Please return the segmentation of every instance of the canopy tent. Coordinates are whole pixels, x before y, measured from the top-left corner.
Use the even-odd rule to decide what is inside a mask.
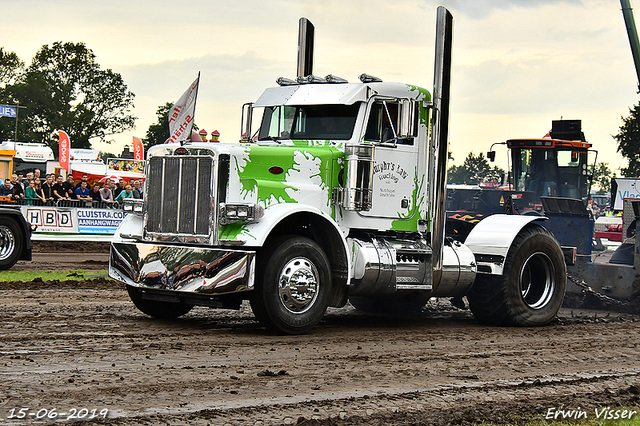
[[[105,163],[94,161],[89,162],[81,161],[71,161],[70,167],[70,171],[76,181],[80,181],[83,174],[87,174],[89,183],[92,184],[96,182],[104,182],[108,176],[109,177],[117,181],[122,178],[127,182],[131,180],[144,180],[144,175],[141,171],[121,170],[115,170],[108,167]]]

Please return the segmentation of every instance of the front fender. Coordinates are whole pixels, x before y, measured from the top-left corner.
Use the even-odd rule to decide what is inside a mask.
[[[346,250],[346,241],[343,233],[332,218],[321,210],[312,206],[298,203],[294,204],[290,203],[283,203],[268,207],[265,211],[263,217],[257,221],[250,223],[238,222],[226,225],[220,226],[219,240],[222,245],[229,244],[234,244],[234,240],[240,242],[245,246],[258,247],[262,247],[274,228],[288,217],[294,214],[303,213],[308,213],[322,218],[334,228],[341,236]]]
[[[479,222],[472,230],[469,234],[464,243],[474,254],[477,264],[477,272],[486,274],[497,275],[503,275],[504,262],[511,246],[518,233],[526,226],[535,221],[541,222],[549,219],[543,216],[511,215],[496,214],[488,217]]]
[[[331,302],[331,306],[342,306],[346,301],[346,293],[340,292],[348,287],[351,278],[352,258],[347,254],[350,252],[345,235],[330,215],[317,208],[304,204],[298,203],[296,204],[281,204],[272,206],[265,210],[264,216],[258,221],[253,223],[238,223],[224,226],[219,235],[221,245],[241,244],[248,249],[256,249],[264,246],[267,240],[271,235],[276,233],[280,235],[291,232],[289,224],[293,224],[298,220],[300,215],[306,215],[313,232],[325,234],[324,248],[334,270],[334,282],[339,290],[335,299]]]

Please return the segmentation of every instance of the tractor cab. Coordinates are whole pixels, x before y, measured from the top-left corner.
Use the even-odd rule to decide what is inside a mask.
[[[587,160],[590,144],[586,142],[544,138],[542,139],[514,139],[505,141],[511,153],[513,185],[513,189],[517,191],[526,191],[534,194],[534,198],[538,204],[541,196],[549,196],[587,200],[590,192],[590,176]]]

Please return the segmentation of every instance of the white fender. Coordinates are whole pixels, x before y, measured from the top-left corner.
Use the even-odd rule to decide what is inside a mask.
[[[282,203],[270,206],[266,209],[264,216],[255,222],[245,224],[236,239],[243,241],[245,247],[262,247],[273,229],[279,224],[290,216],[297,213],[310,213],[325,218],[327,223],[334,227],[342,243],[342,249],[347,260],[347,270],[351,271],[352,261],[345,234],[338,226],[336,222],[325,212],[315,207],[303,204]],[[220,240],[222,244],[225,244],[224,240]]]
[[[517,215],[507,215],[497,214],[488,217],[479,222],[470,233],[464,243],[474,253],[477,264],[477,272],[486,274],[497,275],[503,275],[504,262],[508,252],[515,238],[522,229],[531,222],[548,220],[548,218],[541,216]]]

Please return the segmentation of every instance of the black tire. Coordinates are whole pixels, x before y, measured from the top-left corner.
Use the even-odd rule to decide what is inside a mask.
[[[555,317],[564,299],[566,284],[566,267],[560,247],[550,232],[541,226],[533,225],[522,230],[515,239],[507,255],[503,276],[478,274],[475,283],[467,295],[469,306],[475,317],[481,323],[489,325],[512,326],[541,326],[550,323]]]
[[[19,259],[24,247],[24,234],[19,224],[13,219],[5,217],[0,225],[0,270],[7,270],[14,266]]]
[[[195,306],[191,304],[156,301],[143,299],[141,290],[139,288],[127,285],[127,290],[131,300],[140,311],[154,318],[167,320],[170,319],[174,319],[186,314]]]
[[[250,303],[255,316],[269,331],[284,334],[303,334],[319,323],[326,311],[332,286],[331,270],[329,260],[320,246],[309,238],[297,236],[285,236],[276,240],[260,253],[262,257],[259,261],[255,287],[250,299]]]

